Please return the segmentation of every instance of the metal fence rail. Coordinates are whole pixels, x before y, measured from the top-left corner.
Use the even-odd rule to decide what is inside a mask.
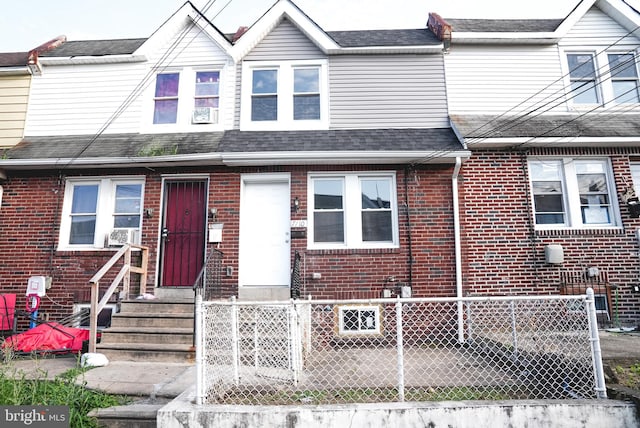
[[[580,296],[553,296],[449,299],[380,299],[370,300],[263,302],[198,302],[197,355],[197,398],[199,403],[248,404],[316,404],[395,401],[506,399],[606,398],[592,294]],[[462,310],[464,332],[459,330],[458,318]]]

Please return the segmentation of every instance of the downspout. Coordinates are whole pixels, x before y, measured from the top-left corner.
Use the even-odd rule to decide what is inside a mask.
[[[452,177],[453,219],[454,217],[454,242],[455,260],[456,282],[456,297],[459,299],[463,298],[462,277],[461,244],[460,231],[459,195],[458,192],[458,177],[461,166],[461,158],[456,156],[456,161]],[[463,303],[459,300],[457,301],[458,338],[459,343],[464,343],[464,310]]]
[[[408,181],[409,167],[407,164],[404,171],[404,181],[405,203],[405,209],[407,225],[408,258],[408,285],[412,290],[413,284],[413,260],[412,229],[410,212],[408,186]]]

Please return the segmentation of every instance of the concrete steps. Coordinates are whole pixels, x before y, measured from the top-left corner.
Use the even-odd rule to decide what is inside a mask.
[[[195,357],[195,349],[193,345],[194,317],[194,306],[193,299],[179,298],[174,297],[149,300],[131,300],[122,302],[120,311],[112,316],[111,326],[102,331],[101,341],[97,346],[97,352],[104,354],[111,360],[137,361],[178,362],[192,362]]]
[[[125,406],[118,406],[102,409],[96,409],[90,412],[89,416],[97,418],[100,427],[107,428],[154,428],[157,426],[156,421],[157,411],[167,403],[155,404],[134,404]]]

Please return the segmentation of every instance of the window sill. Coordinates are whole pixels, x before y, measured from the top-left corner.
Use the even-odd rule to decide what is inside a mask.
[[[325,255],[340,254],[393,254],[400,253],[400,247],[386,247],[384,248],[307,248],[307,254]]]
[[[622,227],[603,227],[601,228],[569,228],[547,229],[536,229],[534,233],[538,236],[557,236],[580,235],[623,235],[625,232]]]

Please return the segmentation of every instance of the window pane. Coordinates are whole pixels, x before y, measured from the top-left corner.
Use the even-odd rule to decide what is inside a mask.
[[[178,97],[179,73],[172,73],[170,74],[159,74],[156,80],[156,84],[155,97]]]
[[[314,207],[316,210],[323,209],[343,209],[343,180],[314,180]]]
[[[630,54],[610,54],[608,55],[610,71],[613,77],[618,78],[622,77],[627,78],[637,78],[637,70],[634,55]]]
[[[298,95],[294,97],[294,120],[316,120],[320,119],[320,95]]]
[[[252,94],[273,94],[277,93],[277,70],[253,70],[253,77]]]
[[[177,113],[178,101],[179,100],[175,99],[170,100],[155,100],[155,107],[153,123],[155,124],[159,124],[176,123],[177,117]]]
[[[71,212],[74,214],[83,213],[89,213],[93,214],[96,213],[98,191],[99,187],[98,185],[75,185],[73,188],[73,196]]]
[[[578,180],[579,190],[580,194],[592,192],[607,192],[606,179],[603,174],[578,174]]]
[[[114,217],[114,227],[117,228],[136,228],[136,229],[140,227],[140,215],[118,215]]]
[[[198,98],[196,99],[195,100],[195,107],[209,107],[218,108],[219,106],[219,98]]]
[[[392,242],[392,226],[391,211],[362,211],[362,239],[366,242]]]
[[[376,320],[375,316],[376,312],[372,310],[361,310],[360,313],[360,330],[376,330]]]
[[[570,78],[595,78],[595,68],[592,54],[568,54],[567,56],[570,73]]]
[[[552,224],[561,225],[565,224],[565,220],[564,200],[561,169],[561,162],[550,160],[549,161],[531,162],[529,164],[532,180],[532,187],[534,206],[536,224]]]
[[[377,180],[361,179],[362,205],[362,209],[371,209],[390,208],[390,200],[391,196],[390,191],[390,180]]]
[[[69,243],[72,244],[94,244],[94,237],[96,221],[96,215],[88,216],[83,215],[81,216],[74,216],[71,220],[71,229]]]
[[[252,100],[251,121],[266,121],[277,120],[277,96],[262,96],[258,97],[253,97]]]
[[[334,212],[335,211],[321,212],[314,212],[314,242],[335,242],[340,243],[344,242],[344,216],[342,211]]]
[[[563,199],[561,194],[557,195],[535,195],[534,198],[535,205],[535,209],[537,213],[551,213],[563,213]]]
[[[354,309],[346,309],[342,311],[343,330],[348,331],[359,331],[359,324],[358,311]]]
[[[640,103],[640,96],[638,88],[638,81],[613,81],[612,83],[614,94],[615,102],[620,103]]]
[[[535,218],[536,224],[563,224],[565,223],[564,214],[536,214]]]
[[[304,68],[302,69],[294,69],[294,93],[308,92],[319,93],[319,68]]]
[[[115,213],[140,213],[141,193],[141,185],[135,184],[131,184],[129,185],[117,185],[116,188]]]
[[[219,89],[219,72],[196,72],[196,81],[195,96],[217,96]]]
[[[575,81],[571,83],[571,95],[573,103],[588,104],[598,104],[598,95],[596,87],[594,81]]]

